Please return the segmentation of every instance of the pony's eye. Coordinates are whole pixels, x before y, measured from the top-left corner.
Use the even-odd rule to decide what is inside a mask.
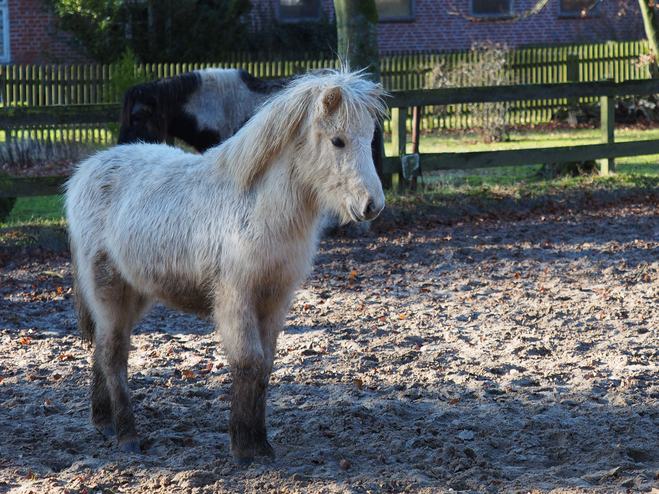
[[[336,136],[331,139],[332,144],[336,147],[341,148],[345,147],[345,143],[343,139],[340,137]]]

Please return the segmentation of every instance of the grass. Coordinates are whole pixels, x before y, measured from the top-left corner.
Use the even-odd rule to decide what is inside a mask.
[[[39,197],[24,197],[18,199],[10,215],[5,224],[0,223],[0,226],[12,226],[24,224],[43,223],[60,223],[64,221],[64,203],[63,196],[43,196]]]

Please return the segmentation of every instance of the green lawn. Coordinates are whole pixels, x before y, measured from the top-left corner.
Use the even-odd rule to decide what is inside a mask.
[[[0,223],[0,227],[9,227],[24,224],[51,223],[60,223],[64,220],[63,200],[63,196],[44,196],[40,197],[28,197],[18,198],[15,205],[5,223]]]

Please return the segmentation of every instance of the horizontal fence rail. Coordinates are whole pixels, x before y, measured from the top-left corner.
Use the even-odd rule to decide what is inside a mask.
[[[74,124],[102,123],[119,122],[120,104],[114,103],[112,104],[99,104],[43,107],[18,107],[0,108],[0,127],[9,127],[14,126],[18,123],[23,126],[63,125]]]
[[[67,176],[52,176],[50,177],[32,177],[10,178],[0,178],[0,198],[15,197],[29,197],[42,196],[59,195],[63,193],[63,188],[68,178]]]
[[[392,97],[387,102],[389,106],[397,108],[406,107],[456,104],[463,103],[503,102],[536,99],[553,99],[608,96],[610,97],[642,94],[659,93],[659,80],[639,80],[620,83],[612,81],[553,84],[537,84],[502,86],[458,88],[446,88],[426,90],[404,91],[399,91],[392,93]]]
[[[436,153],[420,154],[420,165],[423,171],[449,170],[461,170],[510,166],[523,166],[536,164],[549,163],[577,162],[581,161],[611,159],[623,157],[659,154],[659,140],[646,140],[607,144],[600,144],[509,150],[452,153]],[[392,174],[401,173],[401,157],[386,157],[384,161],[383,174]]]

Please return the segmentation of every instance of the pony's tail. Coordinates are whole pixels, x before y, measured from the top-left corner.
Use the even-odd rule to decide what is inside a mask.
[[[83,298],[79,292],[79,286],[74,282],[74,288],[76,292],[74,300],[74,306],[77,318],[78,327],[81,332],[82,339],[84,342],[93,343],[94,339],[95,327],[91,314]]]

